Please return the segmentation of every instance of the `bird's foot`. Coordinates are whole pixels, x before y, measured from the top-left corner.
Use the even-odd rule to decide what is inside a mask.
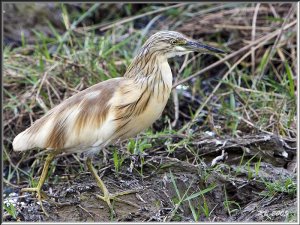
[[[25,188],[21,189],[21,192],[36,192],[37,197],[39,202],[42,209],[42,210],[47,217],[49,217],[49,215],[46,211],[43,206],[42,199],[49,199],[46,193],[41,190],[41,188],[37,187],[35,188]]]
[[[118,192],[113,194],[107,193],[103,196],[99,195],[96,194],[96,197],[107,203],[107,204],[109,208],[111,213],[115,216],[116,214],[111,203],[111,201],[115,201],[127,204],[132,206],[135,207],[139,208],[140,207],[136,204],[129,201],[124,200],[117,197],[121,196],[138,192],[140,190],[128,190],[126,191]]]

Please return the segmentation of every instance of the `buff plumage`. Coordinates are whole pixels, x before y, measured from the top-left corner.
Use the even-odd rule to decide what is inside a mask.
[[[96,152],[106,145],[116,141],[134,136],[150,126],[153,122],[159,118],[169,98],[172,86],[172,72],[167,60],[171,57],[186,54],[193,51],[222,53],[222,51],[195,41],[177,32],[171,31],[161,31],[153,35],[147,40],[131,63],[123,77],[111,79],[97,84],[80,92],[59,104],[38,120],[30,127],[16,136],[13,142],[13,147],[15,151],[23,151],[34,148],[51,149],[47,158],[37,187],[33,188],[25,188],[21,191],[36,192],[42,208],[46,214],[41,201],[42,196],[41,188],[47,176],[49,166],[54,157],[62,152],[74,153],[75,152]],[[132,193],[132,190],[114,194],[110,194],[105,185],[98,175],[96,170],[93,168],[91,159],[88,155],[87,161],[87,166],[92,175],[96,178],[97,183],[104,196],[95,195],[100,199],[106,202],[113,213],[111,199],[118,200],[117,196]]]

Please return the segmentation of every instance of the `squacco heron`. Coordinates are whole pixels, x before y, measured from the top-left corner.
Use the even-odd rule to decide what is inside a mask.
[[[113,213],[111,201],[118,200],[118,196],[133,192],[128,191],[112,194],[111,195],[92,164],[91,156],[105,146],[116,141],[133,137],[151,125],[160,117],[170,95],[172,84],[172,74],[167,58],[183,55],[191,52],[210,53],[224,53],[223,51],[191,39],[180,33],[172,31],[160,31],[151,36],[143,45],[131,63],[123,77],[110,79],[99,83],[84,90],[67,99],[48,112],[44,116],[37,120],[27,129],[16,136],[13,142],[13,151],[23,151],[35,148],[46,149],[50,151],[45,162],[37,187],[31,188],[23,188],[21,192],[35,192],[42,208],[46,214],[41,201],[43,196],[42,187],[47,176],[49,166],[54,157],[63,152],[72,153],[87,153],[86,162],[87,168],[95,178],[99,187],[102,192],[102,196],[96,195],[105,202]]]

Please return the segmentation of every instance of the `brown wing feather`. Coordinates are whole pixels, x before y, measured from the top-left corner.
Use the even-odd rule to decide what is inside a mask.
[[[101,126],[101,125],[106,118],[110,108],[109,101],[120,84],[125,78],[115,78],[97,84],[76,94],[55,107],[44,116],[38,120],[30,127],[15,138],[13,144],[14,150],[21,151],[37,147],[42,148],[62,149],[66,147],[65,145],[68,137],[67,133],[69,129],[73,129],[79,137],[83,128],[87,126],[91,126],[90,129]],[[72,121],[70,125],[69,117],[74,113],[74,109],[77,109],[78,113]],[[45,131],[47,134],[43,135]]]

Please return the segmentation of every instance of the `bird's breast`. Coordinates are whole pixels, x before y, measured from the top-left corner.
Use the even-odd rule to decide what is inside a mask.
[[[108,127],[102,126],[101,127],[98,137],[105,137],[100,140],[101,143],[110,143],[120,139],[124,139],[133,137],[142,131],[150,127],[161,115],[166,105],[169,98],[172,86],[172,74],[168,62],[165,60],[161,60],[159,64],[156,65],[158,69],[155,69],[156,73],[137,80],[133,79],[129,79],[124,82],[115,93],[110,101],[111,105],[110,110],[111,119],[106,121]],[[100,142],[97,140],[96,145]]]
[[[133,137],[142,131],[146,129],[152,125],[161,115],[167,103],[168,99],[170,95],[171,87],[164,82],[158,82],[153,86],[149,86],[143,89],[136,88],[136,89],[123,95],[123,99],[122,103],[120,107],[115,107],[115,127],[116,127],[114,139],[123,139]]]
[[[136,127],[135,131],[139,132],[147,128],[153,124],[161,115],[165,107],[169,97],[169,93],[163,93],[165,94],[159,93],[163,96],[156,97],[158,96],[153,95],[153,96],[150,100],[148,105],[145,109],[141,114],[137,116]]]

